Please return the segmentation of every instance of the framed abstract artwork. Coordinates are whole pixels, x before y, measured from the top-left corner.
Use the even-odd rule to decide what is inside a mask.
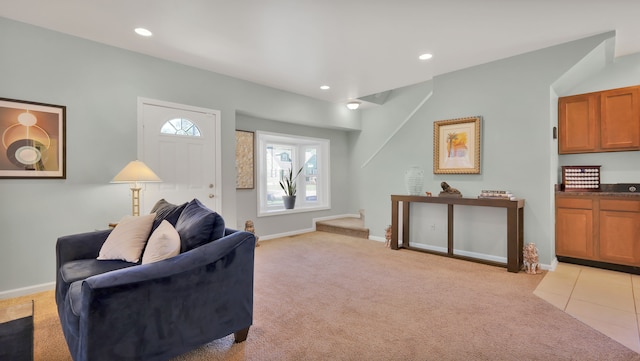
[[[254,158],[254,132],[248,131],[236,130],[236,189],[254,189],[254,167],[255,163]]]
[[[62,106],[19,100],[0,98],[0,132],[2,144],[0,154],[0,178],[66,178],[66,107]]]
[[[434,174],[480,174],[480,162],[481,116],[470,117],[448,120],[438,121],[434,121]]]

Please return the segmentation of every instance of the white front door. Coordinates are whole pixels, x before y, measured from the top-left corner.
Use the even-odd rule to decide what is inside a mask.
[[[220,146],[220,111],[200,108],[148,99],[138,98],[138,121],[139,159],[143,161],[162,179],[162,183],[145,183],[142,195],[141,214],[148,213],[156,202],[162,198],[171,203],[180,204],[196,198],[211,209],[220,212],[221,205]]]

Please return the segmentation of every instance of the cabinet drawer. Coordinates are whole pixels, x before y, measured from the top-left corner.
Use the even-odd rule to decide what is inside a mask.
[[[600,209],[603,210],[623,211],[636,212],[640,212],[640,200],[603,199],[600,199]]]
[[[577,198],[564,198],[560,197],[556,199],[556,207],[565,208],[589,209],[593,208],[593,199]]]

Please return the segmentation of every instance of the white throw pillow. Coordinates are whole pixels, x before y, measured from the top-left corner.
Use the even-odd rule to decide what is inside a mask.
[[[152,263],[176,256],[180,253],[180,248],[181,246],[179,234],[171,224],[164,219],[159,226],[154,231],[150,237],[142,258],[142,264]]]
[[[143,250],[150,233],[155,216],[155,212],[151,214],[142,216],[126,216],[120,220],[116,226],[109,235],[103,245],[97,258],[99,260],[122,260],[135,263],[139,261]]]

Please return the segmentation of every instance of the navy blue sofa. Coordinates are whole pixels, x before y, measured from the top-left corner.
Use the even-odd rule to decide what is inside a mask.
[[[57,262],[56,301],[63,332],[74,361],[127,360],[166,360],[214,340],[234,333],[236,343],[244,341],[252,324],[255,236],[251,233],[225,228],[223,218],[194,200],[187,204],[173,207],[171,212],[159,212],[156,221],[166,219],[174,225],[182,241],[186,238],[192,241],[177,256],[153,263],[139,264],[116,260],[96,260],[100,250],[111,230],[71,235],[58,238],[56,246]]]

